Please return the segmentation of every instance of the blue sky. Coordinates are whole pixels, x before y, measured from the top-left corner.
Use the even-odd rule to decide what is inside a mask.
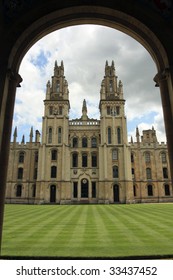
[[[70,118],[77,118],[81,116],[82,101],[85,98],[87,102],[89,117],[99,118],[99,112],[98,108],[99,102],[101,81],[104,75],[104,70],[106,59],[111,63],[114,59],[117,77],[123,81],[124,95],[126,102],[125,111],[127,118],[128,136],[129,140],[131,136],[135,137],[136,126],[138,126],[140,131],[154,127],[157,131],[157,136],[159,141],[165,141],[165,136],[162,109],[159,90],[153,82],[153,78],[157,72],[156,66],[149,54],[140,44],[130,37],[121,32],[107,27],[92,25],[81,25],[58,30],[46,36],[39,41],[28,51],[23,60],[19,72],[23,79],[21,86],[17,91],[13,125],[13,132],[16,125],[18,128],[18,141],[20,142],[24,133],[27,142],[31,126],[41,132],[42,126],[42,117],[44,113],[43,101],[45,97],[46,84],[53,74],[55,60],[60,64],[62,59],[64,61],[65,75],[68,82],[71,108],[70,113]]]

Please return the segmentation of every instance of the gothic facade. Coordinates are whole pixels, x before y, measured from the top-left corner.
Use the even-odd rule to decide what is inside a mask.
[[[50,204],[48,203],[67,204],[90,203],[132,203],[155,202],[173,202],[173,193],[170,175],[170,170],[168,156],[167,145],[163,143],[159,143],[154,128],[142,132],[142,136],[139,135],[138,127],[136,130],[136,141],[128,142],[127,133],[126,118],[124,109],[125,103],[123,92],[123,85],[116,75],[114,62],[110,65],[106,61],[105,70],[105,74],[101,84],[99,108],[100,110],[100,119],[93,119],[88,117],[86,100],[83,101],[81,118],[69,120],[69,112],[70,106],[68,84],[64,75],[64,66],[62,61],[60,67],[55,61],[54,74],[52,77],[52,81],[47,83],[46,97],[44,101],[44,113],[42,127],[42,137],[37,130],[33,142],[33,129],[31,129],[29,142],[25,143],[23,138],[21,143],[17,143],[17,128],[15,128],[13,142],[11,143],[6,192],[6,203]]]

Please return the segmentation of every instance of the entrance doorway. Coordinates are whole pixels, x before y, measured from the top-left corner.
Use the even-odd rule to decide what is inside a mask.
[[[88,180],[86,179],[82,179],[81,182],[81,198],[88,198],[89,187],[88,186]]]
[[[115,184],[113,187],[113,191],[114,203],[118,203],[119,201],[119,185]]]
[[[50,188],[50,203],[56,203],[56,186],[55,185],[51,185]]]

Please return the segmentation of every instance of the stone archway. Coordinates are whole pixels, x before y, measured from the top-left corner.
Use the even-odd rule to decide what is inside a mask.
[[[117,29],[131,36],[141,43],[148,51],[151,55],[158,69],[158,73],[155,77],[156,86],[160,87],[168,146],[171,174],[173,178],[173,104],[173,59],[172,55],[173,43],[173,36],[172,31],[173,25],[170,20],[170,26],[161,19],[159,13],[140,1],[128,0],[130,1],[122,0],[111,3],[107,2],[103,4],[98,1],[83,1],[83,5],[80,1],[63,1],[63,3],[55,1],[50,1],[45,0],[36,2],[32,0],[29,8],[24,5],[16,8],[19,8],[14,13],[5,7],[1,7],[1,12],[2,22],[0,32],[2,36],[3,40],[0,47],[0,65],[1,69],[0,84],[0,165],[0,225],[0,241],[1,239],[5,191],[10,139],[16,89],[20,84],[22,79],[18,74],[19,67],[23,57],[29,48],[39,39],[52,31],[65,27],[79,24],[90,23],[103,25]],[[2,2],[7,4],[7,1]]]

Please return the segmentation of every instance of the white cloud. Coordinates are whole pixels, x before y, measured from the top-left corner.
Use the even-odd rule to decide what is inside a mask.
[[[106,27],[90,25],[80,26],[70,27],[51,33],[36,43],[29,51],[23,59],[20,69],[20,73],[23,79],[22,87],[17,92],[17,100],[15,108],[14,126],[19,126],[18,131],[25,132],[28,125],[36,128],[41,129],[41,118],[44,110],[43,101],[45,97],[46,84],[53,74],[54,63],[56,59],[59,65],[63,59],[65,70],[65,75],[69,85],[71,110],[70,115],[73,118],[81,116],[82,102],[84,97],[88,103],[88,117],[99,118],[99,112],[98,108],[100,95],[100,87],[104,74],[105,61],[115,61],[116,72],[118,76],[122,81],[124,86],[124,97],[126,100],[126,110],[127,120],[131,122],[139,120],[142,122],[133,124],[142,128],[146,128],[141,119],[154,112],[153,123],[158,130],[160,141],[164,140],[164,129],[159,89],[154,87],[153,78],[157,71],[152,59],[145,49],[137,42],[128,36],[116,30]]]

